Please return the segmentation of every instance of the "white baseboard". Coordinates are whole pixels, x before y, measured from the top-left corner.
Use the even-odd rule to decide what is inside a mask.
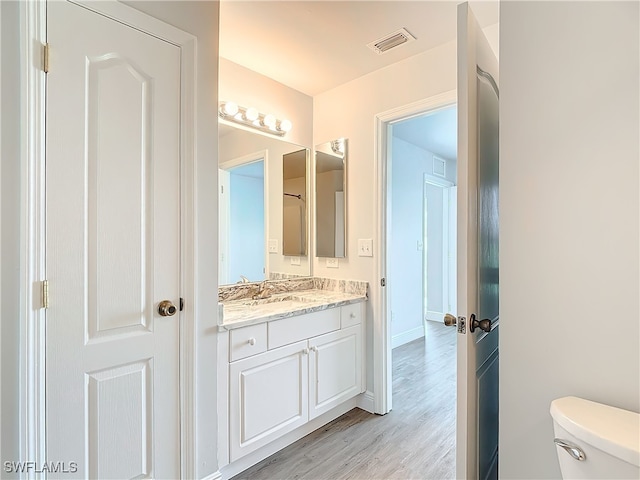
[[[422,325],[407,331],[393,336],[392,339],[392,349],[410,342],[414,340],[418,339],[424,336],[424,328]]]
[[[357,404],[358,408],[373,414],[375,413],[374,404],[374,397],[373,392],[367,390],[366,392],[365,392],[357,398]]]
[[[222,479],[222,473],[219,471],[217,471],[213,473],[208,475],[207,476],[202,478],[201,480],[218,480]]]

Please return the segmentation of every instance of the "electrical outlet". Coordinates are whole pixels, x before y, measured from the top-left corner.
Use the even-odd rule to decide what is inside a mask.
[[[296,256],[292,256],[294,257],[290,257],[290,264],[293,265],[299,266],[301,265],[301,261],[300,257]]]
[[[268,252],[271,253],[278,253],[278,240],[276,239],[269,239],[268,244]]]
[[[373,257],[372,239],[358,239],[358,256]]]
[[[336,258],[327,258],[326,261],[326,267],[331,268],[339,268],[339,260]]]

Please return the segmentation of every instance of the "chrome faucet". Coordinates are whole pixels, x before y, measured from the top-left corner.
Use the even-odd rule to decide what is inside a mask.
[[[258,287],[257,292],[251,297],[255,300],[260,299],[265,299],[271,297],[270,292],[273,286],[267,283],[269,281],[265,280],[258,285]]]

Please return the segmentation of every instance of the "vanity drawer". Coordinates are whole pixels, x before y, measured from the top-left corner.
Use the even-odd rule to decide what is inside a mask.
[[[362,322],[363,312],[363,308],[364,304],[362,301],[357,303],[350,304],[341,307],[341,328],[347,328],[347,327],[359,324]]]
[[[331,308],[329,309],[308,314],[300,315],[269,322],[268,327],[268,348],[272,349],[340,329],[340,308]]]
[[[267,351],[267,323],[262,323],[231,330],[229,335],[230,347],[230,360],[231,362]]]

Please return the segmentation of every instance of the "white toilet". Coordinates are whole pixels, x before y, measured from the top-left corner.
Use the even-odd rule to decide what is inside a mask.
[[[557,452],[563,479],[605,479],[609,480],[620,479],[640,479],[640,414],[570,396],[554,400],[551,404],[550,412],[554,422],[554,433]]]

